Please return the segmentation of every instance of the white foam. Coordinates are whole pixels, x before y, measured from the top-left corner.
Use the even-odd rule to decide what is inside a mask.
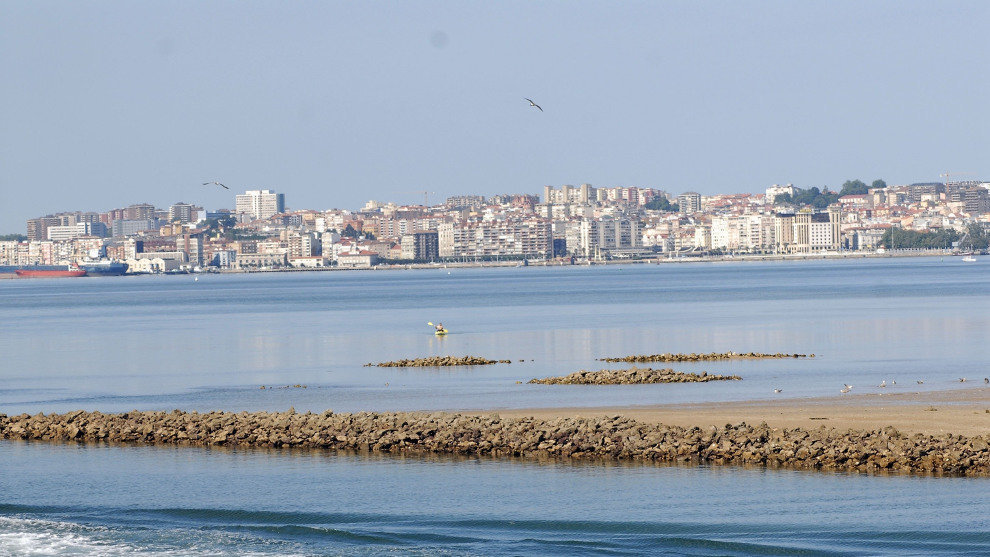
[[[0,516],[0,556],[16,556],[20,557],[85,555],[98,557],[151,556],[169,555],[178,556],[210,556],[243,555],[247,556],[286,555],[285,550],[267,553],[253,551],[249,552],[230,547],[216,548],[199,547],[180,531],[168,531],[183,543],[173,544],[164,543],[165,547],[151,549],[113,538],[115,534],[111,529],[95,526],[88,526],[67,522],[7,517]]]

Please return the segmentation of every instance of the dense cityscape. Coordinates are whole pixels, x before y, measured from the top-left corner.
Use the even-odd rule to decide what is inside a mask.
[[[551,260],[562,262],[748,254],[779,255],[919,249],[965,252],[985,251],[990,230],[990,183],[978,180],[934,182],[889,186],[880,179],[869,184],[852,179],[836,191],[773,184],[762,193],[703,195],[690,191],[676,195],[655,188],[574,186],[545,186],[543,194],[461,195],[432,205],[425,190],[423,204],[405,205],[371,200],[358,210],[287,209],[285,194],[261,188],[234,195],[234,209],[205,210],[200,206],[180,201],[164,209],[144,202],[102,212],[68,211],[27,220],[25,235],[7,235],[0,243],[0,267],[11,268],[46,265],[84,265],[106,260],[124,263],[129,273],[348,267],[437,262]]]

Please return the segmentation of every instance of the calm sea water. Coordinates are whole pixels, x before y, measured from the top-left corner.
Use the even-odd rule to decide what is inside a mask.
[[[988,372],[985,342],[990,328],[990,260],[970,264],[951,257],[918,259],[622,266],[579,268],[459,269],[279,274],[0,281],[0,413],[135,409],[351,411],[622,405],[771,398],[775,387],[789,397],[834,396],[845,382],[866,393],[884,379],[907,391],[970,388]],[[1,442],[0,458],[0,554],[342,554],[391,552],[433,554],[633,554],[649,552],[689,555],[842,554],[987,554],[990,550],[990,488],[985,480],[865,476],[726,468],[585,465],[482,460],[385,458],[310,452],[80,446]],[[531,378],[610,366],[594,358],[641,353],[729,350],[816,353],[814,360],[681,364],[674,369],[740,374],[743,382],[619,387],[569,387],[516,384]],[[368,368],[363,363],[436,354],[472,354],[515,361],[508,365],[447,369]],[[426,321],[444,322],[452,334],[434,338]]]

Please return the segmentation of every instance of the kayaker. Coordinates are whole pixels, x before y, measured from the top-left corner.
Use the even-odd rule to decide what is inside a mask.
[[[442,323],[437,323],[435,326],[437,332],[442,332],[445,330]]]

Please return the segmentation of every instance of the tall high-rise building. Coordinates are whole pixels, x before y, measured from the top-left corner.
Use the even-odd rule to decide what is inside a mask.
[[[687,214],[695,213],[701,211],[701,194],[694,192],[686,192],[681,194],[677,197],[680,212]]]
[[[156,218],[156,209],[153,204],[141,203],[129,206],[123,210],[123,219],[128,220],[150,220]]]
[[[28,219],[26,227],[28,240],[37,241],[47,240],[48,236],[47,231],[49,227],[62,225],[61,218],[50,216]]]
[[[276,193],[271,190],[249,190],[242,194],[238,194],[235,199],[236,203],[235,211],[239,214],[245,214],[250,215],[257,220],[266,219],[276,214],[284,212],[285,208],[284,194]]]
[[[182,202],[178,202],[170,207],[168,213],[168,222],[175,222],[184,223],[195,222],[199,217],[203,208]]]
[[[401,255],[403,259],[423,261],[436,261],[439,257],[439,244],[438,233],[435,229],[426,231],[418,231],[410,234],[406,234],[401,237]]]

